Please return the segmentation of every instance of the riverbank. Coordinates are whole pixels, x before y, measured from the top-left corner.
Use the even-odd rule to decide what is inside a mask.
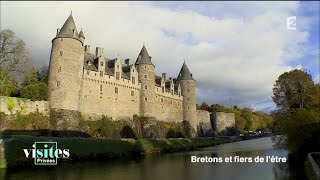
[[[0,149],[4,147],[4,152],[2,152],[0,159],[0,167],[4,168],[8,168],[20,166],[29,166],[34,164],[34,160],[30,157],[26,158],[23,149],[32,149],[33,142],[57,142],[58,146],[58,149],[69,149],[70,155],[69,159],[58,159],[58,162],[64,160],[70,161],[83,160],[102,160],[126,157],[134,157],[149,154],[157,154],[191,150],[199,148],[212,146],[224,143],[234,142],[241,140],[240,138],[230,139],[200,138],[174,138],[152,139],[140,139],[136,140],[132,139],[124,139],[118,140],[106,139],[84,138],[67,138],[45,137],[39,137],[18,135],[14,135],[9,139],[4,140],[0,145]]]

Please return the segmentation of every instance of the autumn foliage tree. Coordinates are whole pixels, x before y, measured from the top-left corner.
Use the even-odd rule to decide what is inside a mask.
[[[283,73],[276,81],[273,88],[273,94],[272,98],[279,110],[279,112],[285,113],[289,113],[293,112],[296,108],[304,109],[302,108],[311,109],[316,97],[315,91],[316,93],[316,87],[312,80],[311,75],[304,70],[296,70],[298,69],[292,71]]]
[[[277,128],[284,136],[287,147],[293,152],[303,152],[304,155],[307,152],[320,150],[320,122],[319,101],[320,97],[319,84],[316,85],[312,80],[311,75],[305,70],[296,70],[298,69],[281,74],[274,84],[273,91],[273,100],[277,106],[278,110],[275,114],[277,124]]]

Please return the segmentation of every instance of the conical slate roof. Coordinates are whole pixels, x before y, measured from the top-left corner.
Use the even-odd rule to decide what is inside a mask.
[[[79,34],[79,37],[83,37],[85,40],[85,38],[82,28]]]
[[[74,20],[71,13],[70,15],[62,27],[60,31],[57,36],[57,37],[70,38],[77,38],[78,40],[79,36],[75,24]]]
[[[145,47],[145,46],[144,44],[141,50],[135,63],[136,65],[143,64],[148,64],[153,65],[151,61],[151,58],[148,53]]]
[[[179,74],[178,76],[178,80],[194,80],[190,72],[190,71],[185,62],[184,62],[181,69]]]

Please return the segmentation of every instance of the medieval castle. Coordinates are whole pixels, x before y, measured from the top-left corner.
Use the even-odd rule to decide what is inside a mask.
[[[183,64],[177,78],[167,77],[164,72],[161,76],[155,75],[155,65],[144,44],[134,64],[128,59],[122,60],[118,58],[111,59],[104,56],[103,48],[97,47],[94,54],[90,50],[90,45],[85,45],[85,36],[82,30],[78,33],[72,14],[71,14],[66,21],[60,30],[58,28],[56,36],[52,41],[52,45],[49,68],[48,86],[49,90],[49,105],[52,112],[50,116],[56,116],[62,120],[57,122],[57,129],[64,128],[73,129],[71,121],[76,121],[80,114],[97,115],[106,115],[115,119],[132,118],[134,114],[163,121],[189,121],[192,127],[196,130],[199,123],[204,122],[210,123],[210,114],[206,111],[196,110],[196,82],[185,62]]]

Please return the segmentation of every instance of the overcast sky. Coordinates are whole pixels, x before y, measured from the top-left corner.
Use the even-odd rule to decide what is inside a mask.
[[[90,44],[92,53],[97,46],[104,48],[105,57],[114,58],[119,54],[122,59],[128,58],[135,60],[144,42],[155,66],[157,74],[164,72],[173,77],[177,77],[184,59],[197,82],[197,100],[199,105],[204,101],[210,104],[216,103],[228,106],[235,105],[242,107],[250,107],[256,110],[268,111],[275,108],[271,98],[273,84],[279,75],[295,68],[307,68],[311,73],[315,81],[319,83],[319,2],[175,2],[5,2],[1,1],[1,29],[12,29],[18,37],[22,38],[26,43],[34,63],[39,66],[49,63],[51,41],[56,33],[56,29],[61,27],[69,15],[71,10],[78,30],[83,29],[85,37],[85,44]],[[297,22],[296,30],[287,30],[287,18],[291,16],[296,16]]]

